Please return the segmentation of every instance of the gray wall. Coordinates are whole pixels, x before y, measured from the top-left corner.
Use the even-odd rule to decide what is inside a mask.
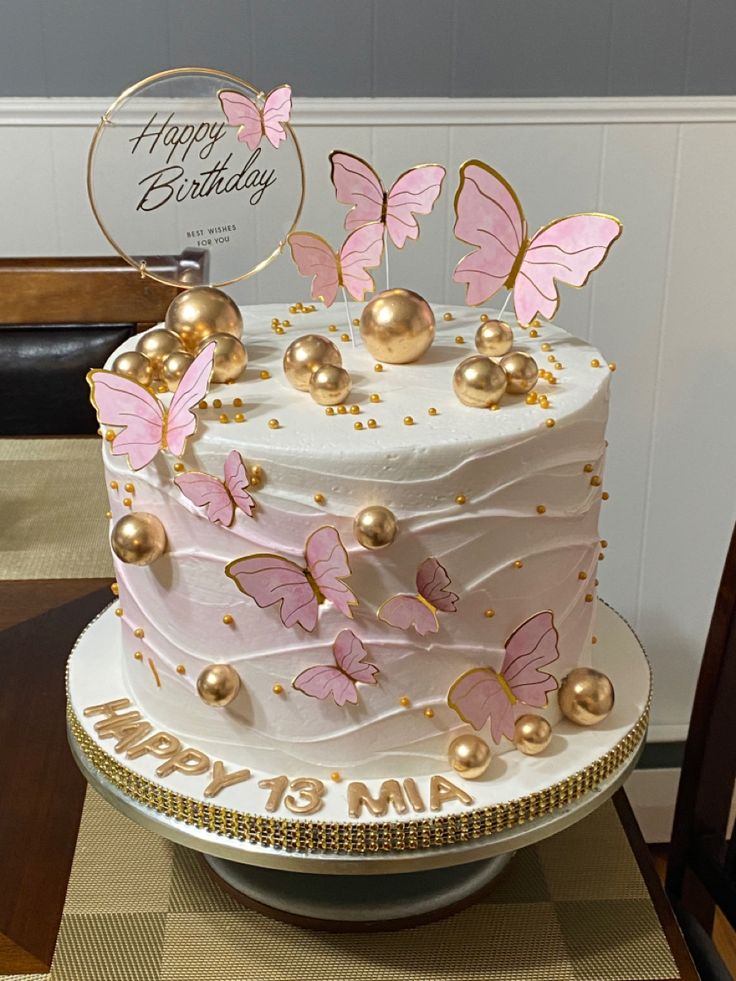
[[[227,69],[267,89],[286,79],[298,94],[310,96],[565,96],[725,94],[736,93],[736,2],[732,0],[0,0],[0,96],[113,96],[138,79],[169,66],[198,65]]]

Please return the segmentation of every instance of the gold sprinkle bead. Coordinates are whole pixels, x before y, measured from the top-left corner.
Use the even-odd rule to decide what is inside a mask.
[[[598,556],[598,560],[602,562],[605,558],[605,556],[603,552],[599,552]]]
[[[374,371],[377,372],[382,372],[384,369],[382,364],[378,363],[374,365]]]
[[[514,565],[515,569],[521,569],[523,566],[523,561],[521,560],[515,560]]]
[[[586,473],[592,473],[594,469],[592,464],[588,463],[588,464],[584,465],[583,470]]]
[[[274,333],[278,335],[283,335],[285,331],[284,332],[284,328],[280,326],[276,326],[275,328],[274,326]]]
[[[590,481],[590,485],[593,486],[600,486],[602,482],[600,476],[596,475],[595,475],[591,477]]]
[[[157,393],[162,394],[166,393],[169,390],[166,384],[160,383],[162,384],[158,384],[156,389]]]
[[[443,315],[443,320],[446,321],[452,321],[454,318],[452,313],[450,312],[445,312]]]
[[[556,370],[563,370],[564,367],[562,363],[558,362],[555,362],[554,366]]]
[[[347,408],[348,407],[343,404],[339,404],[341,405],[338,405],[337,410],[338,414],[342,415],[347,414]]]
[[[341,774],[337,771],[333,771],[330,776],[330,777],[332,781],[337,783],[341,782],[342,778]]]
[[[111,593],[115,596],[119,596],[119,586],[117,582],[113,582],[110,586]]]
[[[465,343],[464,337],[463,336],[459,335],[455,337],[455,343],[460,345]]]
[[[491,411],[496,411],[500,408],[498,404],[496,403],[492,403],[489,407]]]
[[[278,326],[280,324],[280,320],[277,318],[273,318],[271,322],[271,326],[274,327]]]
[[[529,332],[529,336],[533,338],[539,337],[538,336],[538,331],[535,329],[531,329]]]
[[[274,418],[268,420],[268,424],[269,428],[274,429],[278,429],[280,426],[278,419]]]
[[[600,366],[600,361],[597,359],[592,359],[590,363],[591,367],[595,368],[599,368],[601,365]]]
[[[582,581],[587,579],[587,574],[586,572],[581,570],[578,574],[578,579]]]
[[[115,609],[115,614],[118,618],[123,616],[123,609],[119,607]]]
[[[124,487],[125,491],[129,493],[134,493],[135,489],[134,485],[131,483],[126,483]]]
[[[593,601],[593,595],[589,593],[585,595],[585,603],[589,603]]]
[[[414,424],[414,420],[412,416],[405,416],[403,420],[404,425],[409,426],[415,425]]]
[[[546,509],[545,505],[539,504],[541,505],[537,505],[536,510],[539,515],[546,513]]]
[[[340,335],[340,340],[344,342],[349,342],[351,339],[349,334],[348,333],[344,333]]]
[[[555,425],[555,420],[550,418],[546,420],[545,425],[549,428],[553,428]]]
[[[467,499],[466,499],[465,495],[460,494],[455,497],[455,503],[459,505],[463,505],[465,504]]]
[[[616,370],[617,366],[615,362],[609,362],[608,365],[609,370],[613,372],[614,371]]]
[[[331,332],[337,332],[338,328],[336,324],[330,324],[328,327],[328,331]]]
[[[198,407],[200,410],[204,410],[208,408],[208,404],[206,400],[202,400],[198,403]]]
[[[593,644],[597,644],[598,641],[597,636],[593,635],[591,639],[591,643]]]
[[[357,318],[353,318],[352,323],[353,326],[360,326],[360,320]]]
[[[493,609],[489,608],[484,611],[484,617],[490,619],[494,617],[495,616],[495,612]]]
[[[237,408],[242,407],[243,403],[242,399],[238,397],[237,397],[233,399],[232,405]]]
[[[175,472],[179,473],[184,472],[185,468],[184,464],[177,462],[174,466],[173,468]]]
[[[545,342],[541,344],[541,350],[544,352],[548,352],[552,350],[551,345],[547,342]]]
[[[246,418],[244,414],[240,413],[236,413],[234,417],[234,421],[237,423],[241,423],[245,421]]]
[[[371,393],[369,397],[371,403],[379,403],[381,400],[380,395],[377,393]]]
[[[354,404],[349,407],[349,412],[354,415],[359,414],[360,412],[360,408],[358,405]]]
[[[115,432],[111,430],[107,430],[105,434],[105,437],[106,441],[111,442],[114,440],[115,436]]]
[[[360,421],[356,421],[354,424],[354,429],[357,430],[363,430],[363,423]]]
[[[278,695],[282,694],[284,689],[282,685],[278,683],[277,683],[272,686],[272,690],[274,694]]]
[[[527,394],[526,399],[526,403],[530,405],[535,405],[538,401],[538,394],[534,391],[532,391]]]
[[[423,714],[426,718],[430,719],[434,717],[434,711],[433,709],[429,707],[425,709]]]
[[[601,548],[606,549],[608,546],[608,540],[602,539],[604,540],[600,540],[600,542]]]
[[[251,471],[251,486],[258,486],[261,482],[263,478],[263,468],[258,464],[252,466]]]
[[[429,407],[427,411],[428,411],[428,415],[432,416],[436,416],[438,415],[438,411],[436,407]]]
[[[139,639],[143,638],[145,636],[144,629],[139,627],[134,630],[134,636]]]
[[[229,614],[225,614],[222,618],[222,622],[226,625],[230,625],[234,623],[234,617]]]
[[[408,707],[410,704],[410,700],[408,696],[404,695],[399,700],[399,704],[403,707]]]
[[[547,359],[548,363],[555,363],[556,361],[556,357],[553,353],[552,355],[548,355]],[[545,376],[547,373],[545,369],[545,371]]]
[[[259,375],[262,380],[267,380],[271,378],[271,375],[269,371],[264,369],[260,371]]]
[[[105,512],[105,516],[107,519],[111,519],[112,517],[112,512],[108,510],[108,511]]]
[[[214,408],[218,409],[222,407],[222,402],[219,398],[215,398],[212,403],[213,407]]]
[[[297,313],[299,308],[295,305],[291,305],[289,308],[289,314],[293,314]]]
[[[229,418],[226,413],[222,413],[219,417],[219,422],[224,424],[229,422]]]
[[[143,657],[143,655],[141,651],[135,651],[133,656],[135,657],[133,658],[139,661],[142,661]]]
[[[118,482],[116,480],[112,480],[110,483],[110,488],[114,490],[117,490],[119,486]]]
[[[132,499],[129,497],[125,497],[122,502],[124,506],[130,508],[132,505]]]
[[[609,493],[604,491],[601,496],[602,500],[604,500],[605,501],[609,499]]]
[[[187,674],[186,673],[186,669],[184,665],[180,664],[176,666],[176,672],[181,675]]]
[[[321,493],[316,493],[313,497],[314,502],[319,505],[325,504],[325,496]]]
[[[489,315],[483,312],[480,316],[480,321],[483,322],[487,322],[489,319]]]
[[[554,376],[550,374],[547,379],[550,384],[555,385],[557,384],[558,379]]]
[[[329,406],[325,408],[325,414],[328,416],[334,416],[335,412],[334,407],[330,406]]]
[[[377,421],[375,419],[371,418],[367,420],[367,427],[370,429],[374,429],[378,427]]]
[[[291,326],[291,322],[287,319],[286,319],[282,321],[283,328],[287,328]]]

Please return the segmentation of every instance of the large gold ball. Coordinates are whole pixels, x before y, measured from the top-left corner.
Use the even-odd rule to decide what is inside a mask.
[[[356,541],[366,549],[375,550],[385,548],[395,540],[398,530],[398,524],[394,515],[388,508],[377,505],[364,508],[355,516],[353,524],[353,531]]]
[[[448,752],[448,759],[453,769],[466,779],[471,780],[478,779],[487,771],[492,759],[491,751],[487,743],[475,734],[465,734],[454,739],[450,745]]]
[[[498,320],[489,320],[481,323],[475,335],[475,346],[480,354],[491,357],[500,357],[508,353],[513,345],[513,332],[511,327],[505,322]]]
[[[532,714],[526,714],[519,717],[515,723],[513,741],[517,749],[526,755],[536,755],[544,751],[550,743],[552,736],[552,730],[548,721],[540,716]]]
[[[503,369],[488,357],[481,355],[474,355],[464,360],[456,367],[453,377],[453,385],[456,396],[465,405],[476,407],[487,407],[499,402],[507,387],[507,376]]]
[[[180,293],[172,302],[167,310],[165,323],[167,328],[180,336],[185,347],[191,351],[195,351],[207,337],[213,334],[227,334],[237,338],[241,337],[243,325],[242,317],[238,307],[232,299],[220,290],[205,286],[197,286]]]
[[[160,375],[163,382],[171,393],[175,391],[183,375],[194,360],[194,356],[184,351],[176,351],[169,355],[163,363],[161,368]]]
[[[606,675],[590,667],[574,668],[563,680],[558,691],[558,701],[563,715],[572,722],[581,726],[595,725],[605,719],[613,708],[615,699],[613,685]]]
[[[321,405],[336,405],[345,401],[352,388],[352,380],[348,371],[339,365],[329,364],[324,364],[315,369],[310,376],[309,391],[313,400]]]
[[[295,339],[286,349],[283,359],[283,368],[288,381],[295,388],[301,391],[309,391],[311,375],[317,368],[327,364],[341,366],[342,360],[340,353],[336,345],[327,338],[313,334],[308,334]]]
[[[147,566],[160,557],[166,549],[166,534],[162,523],[156,516],[146,512],[132,512],[120,518],[113,527],[111,533],[111,547],[115,555],[124,563],[139,566]]]
[[[172,331],[162,328],[157,328],[146,332],[141,336],[136,345],[136,351],[146,356],[151,363],[154,375],[158,374],[165,360],[170,354],[183,349],[181,338]]]
[[[505,355],[501,360],[500,364],[508,379],[508,392],[515,394],[526,394],[536,385],[539,375],[538,365],[532,356],[520,351],[516,351]]]
[[[241,681],[240,677],[232,666],[225,664],[211,664],[200,673],[197,680],[197,690],[200,698],[207,704],[212,706],[223,707],[231,703],[236,697],[240,689]]]
[[[427,351],[435,338],[435,318],[430,306],[424,298],[410,290],[398,288],[378,293],[365,307],[360,318],[360,331],[362,339],[371,355],[378,361],[393,364],[402,364],[415,361]]]
[[[126,377],[144,386],[149,386],[153,378],[153,365],[147,356],[137,351],[131,351],[120,354],[116,357],[112,365],[112,371],[121,376]]]
[[[199,350],[214,342],[216,343],[211,381],[218,384],[234,381],[238,379],[247,365],[248,359],[246,349],[239,339],[229,334],[211,334],[201,342]]]

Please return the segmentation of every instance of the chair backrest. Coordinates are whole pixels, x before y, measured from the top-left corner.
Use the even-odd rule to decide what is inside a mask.
[[[147,277],[119,258],[57,258],[0,259],[0,294],[4,299],[0,311],[0,390],[3,394],[4,411],[0,417],[0,436],[93,434],[98,430],[84,377],[89,368],[101,366],[120,343],[138,331],[164,319],[167,307],[180,290]],[[193,285],[207,281],[207,252],[189,250],[176,257],[156,257],[147,260],[147,268],[153,273]]]
[[[699,922],[706,931],[712,931],[715,905],[719,907],[732,926],[736,928],[736,851],[729,820],[736,779],[736,531],[734,527],[716,600],[696,690],[676,805],[666,884],[668,892],[674,903]]]

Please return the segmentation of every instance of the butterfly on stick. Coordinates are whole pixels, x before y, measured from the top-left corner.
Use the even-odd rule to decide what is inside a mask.
[[[389,599],[382,604],[377,613],[378,619],[400,629],[407,630],[413,627],[416,632],[422,636],[439,631],[438,612],[455,613],[458,596],[447,589],[451,582],[446,571],[436,558],[428,558],[419,566],[416,576],[417,594],[399,594]]]
[[[249,479],[245,465],[238,451],[233,449],[227,456],[224,467],[224,479],[222,480],[208,474],[194,471],[187,472],[175,478],[174,482],[188,500],[198,507],[206,508],[205,514],[210,522],[228,527],[233,523],[236,507],[250,517],[256,504],[247,490]]]
[[[373,664],[365,662],[367,651],[357,636],[348,628],[339,633],[333,645],[334,664],[313,666],[300,673],[293,681],[293,687],[307,695],[322,700],[331,697],[340,708],[346,703],[358,704],[357,683],[376,684],[375,676],[379,669]]]
[[[255,151],[264,136],[277,149],[287,135],[285,127],[289,122],[292,106],[290,85],[283,85],[274,89],[264,97],[262,108],[255,101],[239,91],[225,89],[218,92],[219,101],[228,123],[239,127],[237,135],[238,141],[246,144],[251,151]]]
[[[288,238],[292,256],[301,275],[312,277],[311,294],[313,299],[322,301],[328,308],[333,302],[340,287],[358,301],[362,301],[366,293],[375,290],[375,283],[367,270],[380,264],[383,248],[383,226],[377,222],[361,227],[348,235],[340,249],[336,251],[320,236],[309,232],[292,232]]]

